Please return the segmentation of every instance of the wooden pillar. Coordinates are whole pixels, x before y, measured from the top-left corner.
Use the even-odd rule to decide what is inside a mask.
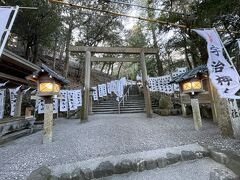
[[[218,123],[218,119],[217,108],[216,106],[214,93],[217,93],[215,89],[212,85],[211,81],[209,79],[208,81],[208,85],[209,93],[211,101],[211,107],[213,119],[213,122]]]
[[[182,109],[182,113],[183,117],[187,117],[186,106],[186,104],[181,104]]]
[[[142,72],[142,77],[143,87],[144,93],[145,105],[146,113],[148,118],[151,118],[153,113],[152,112],[152,106],[150,94],[149,90],[147,86],[147,70],[145,60],[144,52],[141,52],[140,55],[140,60]]]
[[[198,99],[191,99],[191,103],[193,115],[194,125],[195,129],[198,130],[202,127],[202,123],[200,111]]]
[[[14,117],[20,117],[21,115],[22,101],[23,96],[23,92],[20,91],[22,90],[19,90],[16,102],[16,106],[14,114]]]
[[[85,60],[85,77],[84,92],[83,105],[82,110],[83,108],[82,119],[80,120],[84,121],[88,120],[88,113],[89,103],[90,87],[90,80],[91,64],[91,53],[90,51],[86,51]]]
[[[90,115],[93,114],[92,109],[92,103],[93,105],[92,98],[93,100],[92,95],[90,95],[89,100],[89,110],[88,111]]]
[[[218,127],[219,127],[221,135],[225,137],[233,137],[234,135],[232,124],[232,114],[230,109],[228,100],[224,98],[220,98],[216,89],[213,85],[212,87],[214,99],[214,104],[217,116]]]
[[[181,103],[182,115],[183,117],[187,117],[186,106],[187,105],[183,103],[183,98],[184,94],[182,92],[180,88],[180,96],[179,94]]]
[[[239,110],[236,99],[228,99],[228,106],[229,112],[231,119],[231,123],[233,131],[233,135],[235,137],[233,138],[240,139],[240,117]]]
[[[33,107],[26,107],[25,112],[25,119],[27,117],[31,117],[32,115],[32,111],[33,113],[34,109]]]
[[[43,144],[51,143],[52,141],[52,137],[53,121],[53,101],[52,97],[48,97],[44,98],[45,100],[45,106],[44,119],[43,140]]]

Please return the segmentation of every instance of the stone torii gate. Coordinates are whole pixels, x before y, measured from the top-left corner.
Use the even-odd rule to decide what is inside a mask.
[[[85,77],[84,88],[83,107],[82,120],[88,120],[89,97],[90,93],[90,78],[91,66],[91,62],[140,62],[141,66],[142,74],[142,78],[144,93],[145,104],[146,114],[148,118],[152,118],[152,110],[151,99],[149,90],[147,86],[147,70],[145,60],[145,54],[156,54],[158,53],[158,49],[154,48],[140,48],[118,47],[96,47],[76,46],[70,46],[69,48],[70,52],[83,53],[85,53]],[[139,54],[140,58],[139,59],[133,58],[100,58],[92,57],[91,53],[96,53],[117,54]]]

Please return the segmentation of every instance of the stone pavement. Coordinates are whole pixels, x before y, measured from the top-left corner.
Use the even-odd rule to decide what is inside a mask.
[[[62,119],[56,120],[53,136],[54,142],[51,144],[42,144],[42,131],[38,132],[29,136],[18,139],[13,142],[6,144],[0,148],[0,179],[24,179],[33,170],[42,165],[52,166],[62,164],[71,163],[98,157],[123,154],[149,150],[195,143],[205,146],[211,146],[231,150],[240,150],[240,144],[239,140],[227,139],[222,139],[215,124],[209,121],[203,121],[203,127],[201,131],[194,131],[193,119],[179,116],[167,116],[169,117],[156,116],[151,119],[146,119],[146,114],[115,114],[111,115],[91,115],[88,123],[80,124],[78,120],[70,119]]]

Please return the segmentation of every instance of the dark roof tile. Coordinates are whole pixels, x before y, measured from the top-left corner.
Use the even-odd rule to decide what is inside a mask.
[[[42,72],[42,69],[50,75],[54,78],[60,82],[64,84],[69,84],[70,82],[70,81],[58,74],[47,66],[43,64],[40,66],[41,70],[39,70],[35,72],[34,71],[34,75],[38,75],[37,76]]]
[[[199,74],[206,74],[208,72],[207,65],[202,65],[200,66],[199,66],[188,71],[187,72],[180,75],[179,76],[172,79],[171,83],[179,83],[185,80],[193,78]]]

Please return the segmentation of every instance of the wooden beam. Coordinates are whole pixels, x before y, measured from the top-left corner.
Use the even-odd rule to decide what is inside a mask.
[[[40,67],[23,58],[13,53],[12,52],[5,49],[2,54],[2,55],[7,56],[5,57],[11,60],[9,61],[11,61],[19,66],[29,69],[29,68],[33,71],[41,70],[40,69]],[[1,58],[5,59],[2,57],[1,57]]]
[[[0,72],[0,78],[1,78],[15,82],[21,82],[19,83],[34,85],[34,84],[22,78],[20,78],[10,75],[3,73]]]
[[[118,54],[140,54],[142,51],[145,54],[156,54],[158,53],[158,49],[156,48],[139,48],[121,47],[95,47],[77,46],[70,46],[69,49],[72,52],[85,52],[89,51],[93,53],[101,53]]]
[[[94,57],[95,56],[91,57],[91,62],[139,62],[139,59],[133,58],[119,58],[115,57],[117,58],[111,57],[104,57],[102,58]]]

